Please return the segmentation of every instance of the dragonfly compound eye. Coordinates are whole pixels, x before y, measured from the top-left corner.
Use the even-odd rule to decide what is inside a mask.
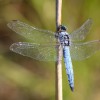
[[[67,27],[62,25],[60,25],[57,30],[58,31],[66,31]]]

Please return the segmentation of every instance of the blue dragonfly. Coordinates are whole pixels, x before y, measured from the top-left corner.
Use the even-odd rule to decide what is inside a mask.
[[[17,20],[13,20],[7,24],[7,26],[18,34],[32,41],[32,43],[28,42],[20,42],[14,43],[10,46],[10,50],[12,50],[12,51],[22,55],[25,56],[38,60],[43,61],[56,61],[57,59],[56,48],[57,44],[58,46],[61,45],[62,51],[63,56],[65,65],[66,71],[68,77],[69,85],[72,91],[74,90],[74,75],[73,71],[72,60],[70,59],[79,60],[83,60],[89,57],[97,51],[100,50],[100,40],[96,40],[88,42],[83,42],[83,41],[88,34],[89,31],[92,24],[92,19],[87,19],[82,26],[74,31],[70,34],[67,32],[67,28],[61,24],[58,28],[57,32],[47,31],[49,30],[43,30],[29,25]],[[59,41],[58,45],[57,43],[56,45],[57,41],[56,43],[57,38]]]

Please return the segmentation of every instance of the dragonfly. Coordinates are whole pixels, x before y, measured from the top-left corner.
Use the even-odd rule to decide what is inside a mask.
[[[57,59],[57,57],[56,46],[60,46],[61,44],[63,58],[64,58],[65,67],[68,78],[69,85],[71,90],[73,91],[74,89],[74,75],[72,62],[73,58],[75,60],[83,60],[89,57],[99,50],[100,50],[100,40],[95,40],[87,42],[82,41],[86,38],[86,37],[88,34],[90,29],[93,22],[92,19],[87,19],[83,24],[83,25],[71,33],[69,34],[67,31],[67,27],[60,25],[57,30],[57,32],[54,32],[47,30],[40,29],[29,25],[25,23],[18,20],[14,20],[10,21],[7,25],[10,29],[14,31],[18,34],[26,38],[27,39],[31,40],[33,42],[20,42],[14,43],[10,46],[10,50],[21,55],[29,57],[37,60],[44,61],[56,61]],[[59,42],[57,44],[57,40],[58,38]]]

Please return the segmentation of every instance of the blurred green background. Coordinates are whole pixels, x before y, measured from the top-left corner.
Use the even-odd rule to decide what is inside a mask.
[[[6,24],[11,20],[13,20],[17,19],[34,26],[44,29],[55,31],[55,0],[0,0],[0,100],[55,100],[55,63],[53,62],[42,62],[26,57],[24,57],[9,50],[9,47],[12,43],[20,41],[25,41],[25,39],[14,32],[8,28]],[[73,61],[74,72],[75,78],[75,90],[76,91],[72,92],[71,91],[68,84],[67,77],[65,71],[64,62],[63,65],[63,100],[100,100],[100,52],[95,53],[92,57],[87,59],[83,61]],[[63,0],[62,13],[62,23],[68,27],[69,33],[71,32],[82,25],[84,21],[85,21],[89,18],[93,18],[93,25],[89,35],[87,37],[85,41],[89,41],[93,40],[100,39],[100,0]]]

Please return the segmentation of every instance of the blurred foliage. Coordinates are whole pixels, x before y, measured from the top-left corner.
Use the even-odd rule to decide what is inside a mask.
[[[55,1],[53,0],[0,0],[0,100],[54,100],[55,98],[55,63],[53,62],[42,62],[31,59],[14,53],[9,50],[9,47],[12,43],[20,41],[25,41],[25,39],[9,29],[6,24],[11,20],[17,19],[27,23],[34,26],[41,27],[39,28],[55,31]],[[70,90],[68,83],[66,74],[65,69],[63,63],[63,99],[66,100],[99,100],[100,98],[100,52],[98,52],[90,58],[80,62],[73,61],[74,72],[75,78],[75,91],[72,93]],[[99,22],[100,14],[100,0],[63,0],[62,17],[62,23],[68,26],[69,32],[71,32],[82,25],[83,22],[89,18],[93,19],[94,23],[91,30],[90,31],[91,34],[87,35],[86,41],[94,40],[96,39],[100,39],[100,33],[99,35],[100,27],[100,20]]]

